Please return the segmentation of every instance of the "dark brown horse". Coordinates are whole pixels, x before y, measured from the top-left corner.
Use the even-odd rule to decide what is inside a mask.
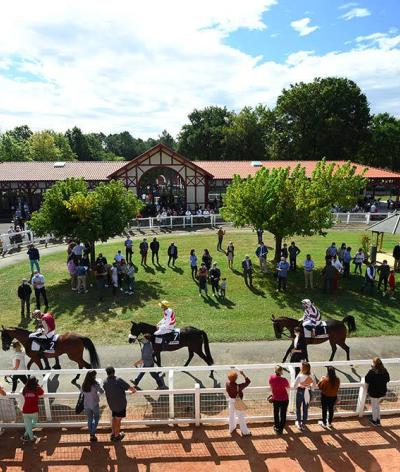
[[[54,354],[44,354],[46,358],[53,358],[65,354],[73,361],[77,363],[80,369],[87,368],[87,369],[100,367],[100,364],[97,352],[93,343],[89,338],[73,333],[66,333],[59,336],[55,346],[55,350]],[[43,369],[42,362],[43,352],[35,351],[30,350],[32,341],[28,336],[32,333],[27,330],[18,327],[10,328],[2,327],[1,333],[2,345],[2,349],[5,351],[9,350],[13,339],[18,340],[24,347],[26,354],[30,359],[27,365],[28,370],[34,362],[40,369]],[[90,364],[83,359],[83,353],[84,349],[89,350]],[[79,378],[79,374],[75,379]]]
[[[326,319],[328,337],[322,338],[306,338],[307,345],[314,344],[320,344],[329,340],[332,350],[332,351],[329,361],[332,361],[335,355],[338,345],[346,352],[347,360],[350,360],[350,348],[346,344],[347,332],[351,332],[356,330],[356,325],[354,317],[348,314],[342,321],[330,319]],[[294,338],[294,328],[299,325],[302,329],[302,323],[296,319],[284,317],[275,318],[273,315],[271,319],[272,320],[276,338],[281,339],[285,328],[290,332],[290,338]],[[284,357],[282,362],[285,362],[290,352],[290,347]],[[348,328],[345,327],[347,323]]]
[[[185,327],[180,330],[179,344],[173,345],[166,345],[155,343],[155,337],[153,336],[151,341],[153,346],[154,356],[154,362],[161,368],[161,351],[174,351],[187,346],[189,352],[189,356],[184,366],[189,365],[195,353],[210,366],[214,363],[209,346],[208,335],[203,331],[193,327]],[[158,329],[156,326],[144,323],[138,323],[132,322],[131,332],[128,338],[130,343],[134,343],[140,334],[153,334]],[[213,375],[213,371],[211,371],[211,378]],[[204,353],[203,353],[203,343],[204,345]]]

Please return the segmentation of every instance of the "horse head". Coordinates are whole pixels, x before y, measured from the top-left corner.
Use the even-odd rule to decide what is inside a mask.
[[[3,326],[2,325],[1,335],[2,347],[3,351],[7,351],[9,350],[13,339],[10,335],[7,329]]]
[[[282,338],[283,328],[279,318],[275,318],[274,314],[273,316],[272,314],[271,319],[273,324],[275,335],[277,339],[281,339]]]
[[[140,334],[141,334],[140,328],[138,324],[132,321],[131,324],[132,324],[131,328],[130,333],[128,336],[128,342],[130,343],[134,343],[137,339],[139,335]]]

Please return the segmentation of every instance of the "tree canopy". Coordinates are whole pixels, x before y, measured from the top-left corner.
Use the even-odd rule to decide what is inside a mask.
[[[355,175],[355,168],[349,163],[337,168],[333,163],[328,164],[323,160],[316,166],[311,178],[307,178],[305,168],[298,164],[294,169],[282,168],[270,170],[265,168],[260,169],[256,174],[245,179],[235,175],[232,184],[228,187],[224,200],[224,205],[221,212],[226,221],[232,221],[235,226],[242,226],[249,225],[255,229],[261,228],[270,232],[274,235],[276,244],[275,251],[275,260],[279,257],[282,239],[296,235],[303,235],[324,234],[324,230],[330,228],[333,224],[332,206],[337,205],[349,207],[355,203],[361,189],[365,187],[366,180],[363,176]]]

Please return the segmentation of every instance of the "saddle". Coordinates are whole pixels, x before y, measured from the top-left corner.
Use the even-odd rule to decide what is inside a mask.
[[[315,328],[315,337],[312,339],[321,338],[325,338],[329,337],[328,331],[327,329],[327,325],[326,321],[321,321]],[[312,338],[312,327],[310,326],[305,326],[303,329],[305,338]]]
[[[180,341],[180,328],[174,328],[171,332],[163,335],[157,336],[155,338],[155,343],[158,344],[162,344],[163,348],[164,347],[175,345],[178,345]]]
[[[43,337],[44,338],[39,337],[33,338],[31,344],[31,350],[36,352],[38,351],[43,352],[49,354],[54,354],[55,352],[55,347],[59,336],[60,335],[56,334],[51,338]]]

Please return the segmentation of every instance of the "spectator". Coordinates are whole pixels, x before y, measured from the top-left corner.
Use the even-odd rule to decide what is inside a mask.
[[[238,397],[241,401],[243,398],[243,391],[251,382],[249,378],[245,375],[243,371],[238,372],[243,376],[245,381],[243,383],[239,384],[236,382],[238,375],[235,371],[228,372],[228,381],[226,384],[226,391],[228,395],[229,409],[229,431],[232,435],[236,429],[238,422],[243,436],[250,436],[251,434],[247,426],[245,419],[245,414],[244,410],[236,409],[236,400]]]
[[[95,275],[98,292],[100,302],[103,301],[105,288],[106,287],[107,277],[107,270],[106,266],[103,262],[105,258],[101,257],[100,258],[101,254],[100,253],[97,259],[95,267]]]
[[[102,265],[107,265],[107,261],[106,257],[104,257],[102,253],[99,253],[97,258],[95,262],[95,265],[99,263],[104,264]]]
[[[222,281],[221,280],[220,290],[220,294],[221,298],[225,298],[226,296],[227,283],[227,279],[225,277],[221,279]]]
[[[341,245],[341,246],[337,253],[338,260],[342,263],[343,263],[344,259],[344,255],[346,251],[346,244],[343,242]]]
[[[328,247],[326,251],[326,255],[332,258],[333,257],[337,255],[337,250],[336,243],[334,242],[332,242],[331,246]]]
[[[276,291],[279,292],[282,288],[285,292],[287,288],[287,283],[288,271],[290,267],[289,263],[287,261],[284,257],[281,257],[281,259],[277,266],[277,275],[278,287]]]
[[[39,272],[40,272],[40,267],[39,263],[40,257],[39,250],[32,244],[30,244],[27,253],[29,258],[31,274],[32,272],[33,274],[34,268]]]
[[[14,350],[14,354],[12,360],[12,365],[13,365],[12,369],[16,371],[21,370],[26,370],[25,354],[19,341],[15,341],[12,343],[12,347]],[[27,380],[27,375],[12,375],[12,393],[15,393],[18,383],[18,379],[26,386]]]
[[[389,374],[379,357],[375,357],[372,361],[372,365],[364,380],[368,386],[368,394],[370,398],[372,411],[372,416],[368,419],[374,426],[380,425],[380,402],[382,398],[386,396],[387,390],[387,384],[390,380]]]
[[[323,291],[328,294],[332,292],[334,288],[334,283],[337,276],[337,271],[336,267],[332,264],[331,260],[328,260],[326,264],[326,265],[322,271],[323,281]]]
[[[362,275],[362,264],[364,263],[365,257],[364,253],[361,247],[358,251],[355,255],[354,260],[355,267],[354,269],[354,273],[358,273],[356,272],[359,271],[359,274]]]
[[[309,288],[313,289],[313,273],[315,265],[313,260],[312,259],[310,254],[307,254],[303,264],[304,269],[305,289]]]
[[[217,251],[222,251],[222,244],[225,233],[225,232],[222,227],[219,227],[218,232],[217,231],[218,238]]]
[[[289,255],[288,248],[287,249],[287,245],[288,244],[284,243],[282,249],[281,247],[281,252],[280,256],[286,259],[287,260]]]
[[[84,293],[88,293],[87,286],[87,274],[88,268],[84,265],[83,258],[78,264],[76,268],[77,284],[77,292],[79,293],[83,292]]]
[[[115,261],[112,265],[111,270],[111,278],[112,290],[112,294],[115,296],[117,292],[119,285],[118,267],[118,263],[116,262]]]
[[[129,234],[124,242],[125,248],[126,259],[127,263],[132,262],[133,248],[133,242],[131,239]]]
[[[247,254],[242,262],[242,266],[244,279],[246,285],[252,287],[253,285],[252,281],[253,271],[253,265],[251,260],[249,256]]]
[[[126,417],[126,413],[127,401],[125,392],[128,391],[132,393],[136,392],[135,388],[129,386],[129,384],[122,379],[115,376],[115,369],[111,366],[106,368],[107,378],[103,385],[108,405],[112,413],[112,428],[111,441],[115,442],[120,441],[124,438],[125,434],[120,431],[122,418]]]
[[[38,384],[36,377],[32,376],[28,380],[25,386],[22,391],[24,402],[22,410],[25,427],[25,433],[21,439],[25,442],[29,441],[34,442],[36,441],[37,437],[33,435],[33,428],[35,427],[38,420],[39,404],[39,398],[44,395],[44,391]]]
[[[147,264],[147,256],[149,247],[146,238],[144,238],[139,247],[141,256],[141,264],[142,266],[146,266]]]
[[[398,242],[396,246],[395,245],[393,251],[394,265],[394,271],[397,272],[400,270],[400,242]]]
[[[389,275],[388,282],[390,290],[390,298],[391,300],[395,300],[394,293],[395,295],[395,283],[396,285],[395,278],[395,274],[394,270],[391,270]]]
[[[150,244],[150,248],[152,255],[152,264],[155,265],[155,258],[157,262],[157,265],[159,265],[159,250],[160,246],[159,242],[155,236]]]
[[[7,395],[5,390],[4,390],[2,386],[0,386],[0,396],[5,396]],[[0,436],[4,434],[5,430],[4,428],[0,428]]]
[[[333,419],[335,402],[337,402],[337,396],[340,385],[340,379],[336,375],[335,368],[330,365],[327,369],[327,376],[323,376],[318,383],[318,387],[321,393],[322,420],[317,423],[324,428],[331,429]]]
[[[118,250],[116,256],[115,254],[114,261],[119,264],[120,264],[123,258],[121,251],[122,250]]]
[[[141,366],[147,368],[154,367],[154,354],[153,347],[151,342],[152,336],[146,332],[143,337],[143,345],[141,349],[141,359],[134,363],[134,367],[139,367]],[[159,389],[165,389],[166,387],[163,379],[158,372],[149,372],[150,374],[155,380]],[[141,372],[132,382],[135,387],[138,387],[139,383],[145,374],[145,372]]]
[[[286,421],[286,415],[289,402],[288,394],[288,390],[290,386],[288,380],[282,376],[283,370],[281,366],[277,366],[275,369],[275,374],[272,374],[269,379],[269,384],[271,388],[274,416],[274,429],[277,434],[282,434]]]
[[[194,249],[191,249],[190,254],[190,259],[189,259],[191,271],[191,275],[194,281],[196,279],[197,275],[198,268],[197,263],[197,257]]]
[[[259,260],[260,264],[260,268],[263,273],[267,273],[267,259],[268,249],[265,244],[262,241],[257,248],[255,253]]]
[[[343,266],[341,262],[339,261],[338,256],[334,256],[331,260],[331,264],[336,268],[336,272],[335,277],[333,281],[333,288],[332,286],[334,293],[338,288],[339,280],[340,272],[341,274],[343,270]]]
[[[215,296],[219,294],[219,284],[221,275],[221,271],[220,270],[217,266],[217,262],[214,262],[210,271],[209,274],[212,291]]]
[[[124,292],[129,295],[133,295],[134,294],[135,276],[135,269],[132,262],[129,262],[126,266],[126,289],[128,289]]]
[[[100,395],[104,393],[104,391],[100,384],[96,379],[96,370],[92,370],[87,372],[84,381],[82,385],[82,391],[84,399],[84,410],[87,417],[88,425],[88,429],[90,436],[90,442],[97,442],[96,432],[100,416],[99,401],[100,403]]]
[[[178,249],[176,245],[172,242],[168,248],[168,252],[167,250],[168,256],[168,265],[169,267],[172,260],[172,266],[175,267],[175,263],[177,258],[178,258]]]
[[[302,329],[298,325],[294,329],[294,337],[291,345],[289,349],[290,355],[290,363],[298,363],[304,361],[308,359],[307,344],[305,337],[304,337]],[[295,371],[296,376],[300,373],[300,368],[296,366]]]
[[[390,271],[390,267],[387,262],[387,260],[383,260],[382,264],[378,267],[377,271],[379,275],[378,284],[378,292],[380,289],[383,281],[384,289],[381,295],[385,296],[387,292],[388,279],[389,277]]]
[[[206,294],[207,297],[208,295],[207,283],[208,277],[208,271],[206,266],[204,262],[202,262],[199,270],[197,275],[199,283],[199,294],[201,297],[202,293],[202,289]]]
[[[72,254],[71,254],[77,262],[81,260],[84,251],[84,247],[79,240],[78,240],[76,245],[74,246],[72,250]]]
[[[372,262],[369,262],[367,266],[363,285],[362,286],[362,291],[364,291],[368,288],[371,295],[372,294],[374,290],[374,283],[376,275],[376,270]]]
[[[204,249],[203,255],[202,258],[202,262],[204,262],[206,266],[208,271],[210,271],[212,263],[212,258],[208,250],[209,249]]]
[[[297,376],[293,386],[296,390],[296,420],[295,424],[298,429],[303,430],[308,417],[308,409],[311,397],[310,393],[311,389],[314,384],[314,380],[311,374],[311,370],[309,362],[302,362],[301,368],[301,372]]]
[[[233,241],[230,241],[227,247],[226,254],[228,262],[228,268],[233,269],[234,251],[234,246],[232,242]]]
[[[75,260],[76,260],[72,255],[68,260],[67,264],[67,268],[70,275],[71,281],[71,287],[72,291],[76,291],[77,289],[77,276]]]
[[[299,248],[296,245],[294,241],[293,241],[289,247],[288,249],[290,265],[290,270],[292,271],[296,271],[297,269],[297,265],[296,263],[297,257],[300,253],[301,252]]]
[[[352,259],[351,252],[351,247],[347,247],[345,253],[344,251],[343,260],[343,277],[348,278],[349,278],[350,274],[350,264]]]
[[[25,308],[26,310],[26,314],[27,318],[29,317],[31,312],[30,309],[30,298],[32,293],[32,289],[27,279],[23,279],[21,284],[19,286],[17,292],[17,294],[20,300],[21,304],[21,318],[25,318]]]
[[[257,232],[258,245],[259,243],[260,245],[263,240],[263,232],[264,232],[262,228],[258,228],[256,232]]]
[[[39,311],[40,309],[40,297],[42,296],[43,300],[45,304],[45,308],[44,312],[48,310],[48,302],[45,285],[45,279],[43,275],[38,272],[40,271],[35,271],[31,281],[32,287],[33,285],[35,295],[36,303],[36,307]]]

